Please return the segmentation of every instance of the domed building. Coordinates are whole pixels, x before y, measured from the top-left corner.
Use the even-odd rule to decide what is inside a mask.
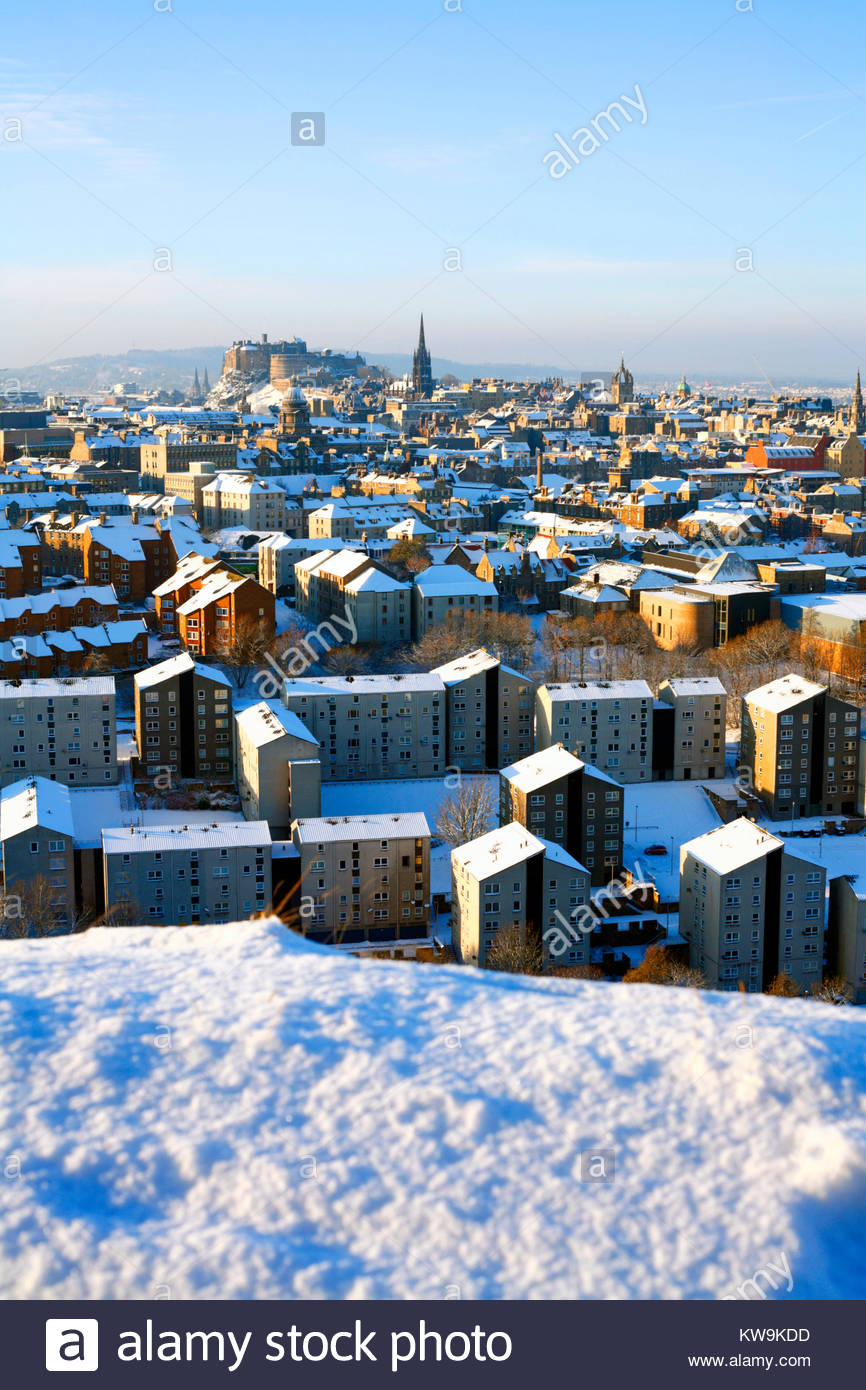
[[[684,374],[681,379],[676,388],[675,395],[677,398],[686,399],[690,397],[692,393],[692,388],[686,380]]]
[[[282,397],[279,414],[279,428],[282,435],[297,438],[308,430],[310,419],[310,409],[303,391],[297,386],[290,386]]]

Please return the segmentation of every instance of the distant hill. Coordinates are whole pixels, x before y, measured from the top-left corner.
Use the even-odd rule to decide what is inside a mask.
[[[438,379],[447,374],[453,375],[461,381],[478,377],[500,377],[512,380],[543,380],[553,376],[569,381],[576,381],[603,374],[570,368],[561,364],[551,365],[487,361],[472,363],[439,357],[432,355],[433,375]],[[367,364],[385,366],[398,376],[411,371],[413,357],[408,353],[374,354],[366,353]],[[609,369],[604,374],[608,379],[613,369]]]
[[[69,357],[32,367],[11,365],[0,368],[0,390],[4,381],[15,380],[24,389],[61,392],[107,391],[118,382],[130,383],[141,389],[185,389],[192,386],[196,368],[201,378],[206,367],[212,384],[220,377],[225,349],[219,345],[178,349],[132,349],[124,353]]]
[[[10,380],[25,389],[74,393],[106,391],[122,380],[142,389],[191,389],[196,368],[201,378],[206,367],[213,388],[220,379],[225,346],[212,345],[177,349],[131,349],[124,353],[68,357],[34,367],[9,365],[0,367],[0,391]],[[613,367],[572,369],[561,364],[543,364],[507,361],[468,362],[434,356],[431,363],[437,379],[450,374],[463,381],[479,377],[502,377],[512,380],[540,380],[557,376],[569,382],[602,378],[609,380]],[[713,392],[738,391],[761,396],[790,393],[841,392],[849,396],[851,382],[816,377],[813,381],[777,381],[771,390],[765,381],[753,381],[712,373],[707,384]],[[411,353],[364,354],[368,364],[384,366],[398,376],[411,370]],[[638,390],[655,390],[672,385],[677,378],[641,373],[636,383]],[[704,377],[696,370],[689,376],[698,391],[704,388]]]

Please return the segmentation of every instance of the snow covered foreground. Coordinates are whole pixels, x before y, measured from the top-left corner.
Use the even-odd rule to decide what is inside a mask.
[[[776,1297],[862,1297],[866,1288],[866,1016],[853,1009],[653,988],[490,976],[466,969],[359,961],[306,945],[272,922],[206,928],[98,930],[64,941],[3,944],[0,1004],[0,1294],[9,1297],[127,1298],[422,1297],[733,1297],[759,1270],[789,1268]],[[616,1176],[610,1183],[581,1181],[581,1150],[614,1150]]]

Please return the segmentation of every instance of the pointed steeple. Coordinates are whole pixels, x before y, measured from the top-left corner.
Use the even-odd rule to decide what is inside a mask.
[[[207,396],[210,392],[210,385],[207,367],[205,367],[204,372],[202,389],[205,396]]]
[[[431,357],[426,345],[423,317],[422,313],[420,320],[420,327],[418,345],[413,355],[413,365],[412,374],[413,392],[416,397],[426,399],[432,395],[434,384],[432,374]]]
[[[860,372],[858,368],[849,419],[849,427],[852,433],[862,433],[866,427],[866,414],[863,401]]]
[[[201,397],[201,390],[199,377],[197,367],[196,367],[194,376],[193,395],[194,400],[198,401]]]

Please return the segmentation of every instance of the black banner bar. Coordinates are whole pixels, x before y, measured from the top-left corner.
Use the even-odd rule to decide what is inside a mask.
[[[750,1383],[754,1377],[793,1385],[842,1383],[841,1377],[862,1376],[861,1304],[747,1300],[710,1302],[440,1303],[352,1302],[0,1303],[4,1381],[11,1386],[56,1386],[56,1373],[72,1370],[88,1377],[83,1383],[122,1389],[171,1384],[195,1390],[216,1386],[395,1387],[471,1386],[525,1389],[541,1376],[613,1390],[647,1383],[672,1388],[714,1382]]]

